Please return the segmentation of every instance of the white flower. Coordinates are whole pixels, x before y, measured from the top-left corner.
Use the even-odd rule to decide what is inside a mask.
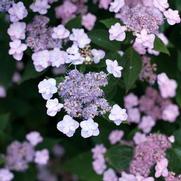
[[[72,29],[72,33],[69,38],[70,38],[70,40],[74,42],[79,48],[85,48],[86,45],[90,44],[91,41],[87,35],[84,31],[84,29]]]
[[[54,94],[57,92],[56,81],[55,79],[51,78],[49,79],[45,79],[38,84],[39,93],[41,93],[43,98],[46,100],[50,99],[53,95]]]
[[[35,160],[34,160],[36,164],[41,165],[46,165],[48,163],[49,157],[49,151],[46,149],[44,149],[40,151],[36,151],[35,154]]]
[[[149,48],[150,49],[154,48],[154,44],[155,36],[154,34],[148,34],[147,30],[143,29],[141,32],[136,34],[137,37],[136,38],[135,43],[138,44],[142,44],[145,48]]]
[[[100,60],[104,58],[105,56],[105,52],[102,50],[92,49],[91,51],[93,58],[94,63],[97,64],[101,61]]]
[[[50,52],[48,50],[45,50],[41,51],[33,53],[32,57],[33,63],[35,67],[36,71],[40,72],[47,68],[50,64]]]
[[[171,79],[169,79],[167,75],[164,73],[162,73],[157,76],[157,80],[159,87],[160,92],[162,97],[165,98],[174,97],[176,95],[177,83],[175,80]]]
[[[110,3],[110,6],[109,11],[112,12],[118,13],[121,8],[125,5],[125,1],[123,0],[114,0],[114,1]]]
[[[11,173],[8,169],[4,168],[1,168],[0,171],[0,181],[11,181],[14,177],[13,173]]]
[[[6,91],[5,87],[0,85],[0,98],[5,98],[7,94]]]
[[[26,24],[22,22],[17,22],[12,24],[11,23],[10,28],[9,26],[7,33],[8,31],[8,34],[12,40],[19,39],[23,40],[24,38],[25,40],[25,34]]]
[[[116,104],[112,107],[111,112],[109,116],[109,119],[113,121],[118,127],[122,122],[123,121],[127,120],[128,116],[126,112],[126,109],[122,109],[119,105]]]
[[[24,6],[23,2],[17,2],[19,3],[14,3],[10,9],[9,8],[8,12],[10,15],[10,21],[13,22],[18,22],[18,21],[23,19],[24,18],[28,15],[28,13],[25,6]]]
[[[158,161],[155,167],[156,173],[155,172],[155,177],[158,178],[162,176],[165,177],[167,177],[169,173],[168,172],[168,168],[167,170],[168,164],[168,160],[165,158],[163,158],[159,161]]]
[[[34,146],[35,146],[43,141],[43,139],[39,132],[35,131],[31,132],[26,135],[26,139]]]
[[[57,125],[57,129],[61,132],[68,136],[68,137],[72,137],[74,135],[75,131],[79,126],[79,123],[73,119],[73,118],[68,115],[65,115],[62,121],[59,121]]]
[[[43,15],[47,13],[47,11],[50,7],[49,3],[48,5],[48,0],[35,0],[35,2],[30,5],[30,9],[34,12],[37,12]]]
[[[57,39],[64,39],[69,37],[70,33],[64,26],[65,25],[60,25],[54,28],[53,29],[52,38]]]
[[[85,120],[87,121],[83,121],[80,123],[80,127],[82,128],[81,132],[81,136],[84,138],[87,138],[93,136],[98,136],[99,134],[98,123],[94,122],[94,120],[90,118],[91,119]]]
[[[169,7],[168,0],[153,0],[153,5],[161,11],[163,11]]]
[[[117,60],[112,61],[112,60],[107,59],[106,62],[107,67],[107,71],[111,74],[113,74],[114,77],[118,78],[122,77],[120,76],[122,75],[121,70],[123,70],[123,67],[119,66]]]
[[[127,28],[124,26],[122,26],[118,23],[117,22],[114,26],[113,24],[109,30],[109,38],[112,42],[112,40],[123,41],[126,37],[126,33],[125,32]]]
[[[68,56],[66,52],[65,51],[61,51],[57,48],[52,49],[54,50],[49,51],[50,55],[50,57],[49,61],[53,67],[58,67],[56,68],[61,67],[59,66],[65,64],[65,63],[68,57],[66,56]]]
[[[84,59],[79,52],[79,49],[77,45],[73,44],[72,46],[67,49],[68,57],[66,61],[66,63],[70,63],[74,65],[76,65],[83,64],[84,60]]]
[[[168,10],[164,12],[164,16],[167,18],[167,22],[171,25],[173,25],[181,22],[180,15],[179,17],[179,12],[176,10],[168,9]]]
[[[63,106],[63,104],[60,104],[57,98],[54,99],[49,99],[46,104],[47,111],[47,115],[52,116],[52,117],[56,115],[58,111],[59,112]]]
[[[13,58],[19,61],[22,60],[23,56],[23,52],[27,49],[27,45],[22,43],[20,40],[14,40],[14,41],[9,43],[10,47],[9,54],[13,56]]]

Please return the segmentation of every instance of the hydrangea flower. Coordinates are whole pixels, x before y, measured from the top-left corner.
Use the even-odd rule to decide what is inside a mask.
[[[155,167],[156,172],[155,175],[156,178],[162,177],[160,176],[167,177],[168,175],[168,168],[167,170],[168,164],[168,160],[165,158],[163,158],[159,161],[158,161]]]
[[[61,39],[61,40],[69,37],[70,33],[64,26],[65,25],[58,25],[58,26],[53,28],[52,38],[57,39]]]
[[[79,126],[79,123],[76,121],[71,117],[69,115],[65,115],[62,121],[59,121],[57,125],[57,129],[68,136],[68,137],[72,137],[74,135],[75,131]]]
[[[176,95],[176,91],[177,85],[176,81],[172,79],[169,79],[167,75],[164,73],[162,73],[157,76],[157,80],[161,94],[161,95],[163,98],[174,97]]]
[[[83,138],[87,138],[93,136],[98,136],[99,134],[98,123],[94,122],[94,121],[93,119],[89,119],[85,121],[82,121],[80,124],[81,129],[82,127],[81,131],[81,135]]]
[[[104,58],[105,56],[105,52],[102,50],[92,49],[91,51],[93,58],[94,63],[97,64],[101,61],[100,60]]]
[[[145,133],[149,133],[151,130],[154,125],[155,127],[155,123],[156,124],[154,119],[150,116],[143,116],[142,119],[141,123],[139,124],[139,128],[142,129],[143,132]]]
[[[113,130],[109,135],[109,140],[111,144],[115,144],[121,141],[122,137],[124,136],[124,132],[120,130]]]
[[[168,0],[153,0],[153,5],[161,11],[165,11],[165,9],[167,9],[169,7]]]
[[[19,3],[14,3],[10,9],[9,8],[8,12],[10,16],[10,21],[13,22],[18,22],[20,20],[24,19],[28,14],[27,10],[23,3],[24,2],[17,2]]]
[[[21,39],[21,40],[25,39],[25,34],[26,24],[22,22],[17,22],[12,24],[11,24],[7,31],[11,39],[12,40]]]
[[[27,49],[27,45],[23,43],[19,40],[14,40],[14,41],[9,43],[10,47],[9,54],[13,56],[13,58],[17,60],[18,61],[22,60],[23,56],[23,52]]]
[[[96,17],[96,16],[90,13],[87,14],[82,16],[82,24],[86,29],[90,31],[91,30],[92,30],[95,24],[97,18]]]
[[[110,6],[109,11],[112,12],[118,13],[121,8],[125,5],[125,1],[123,0],[114,0],[114,1],[110,3]]]
[[[125,30],[126,32],[126,27],[124,26],[122,26],[118,23],[117,22],[114,26],[113,24],[109,30],[109,38],[111,41],[114,40],[121,41],[125,40],[126,36]]]
[[[0,171],[0,180],[3,181],[11,181],[14,177],[13,173],[11,173],[8,169],[4,168],[1,168]]]
[[[38,12],[38,13],[43,15],[47,13],[47,12],[50,7],[49,3],[48,5],[48,0],[36,0],[30,5],[30,9],[34,12]]]
[[[87,35],[84,31],[84,29],[74,29],[73,27],[72,32],[72,33],[69,37],[69,39],[75,43],[79,48],[83,48],[87,45],[90,44],[91,41]]]
[[[40,151],[36,151],[35,154],[35,159],[34,160],[36,164],[41,165],[46,165],[49,159],[49,151],[46,149],[44,149]]]
[[[109,119],[113,121],[118,127],[122,122],[123,121],[127,120],[128,116],[126,112],[126,109],[122,109],[119,105],[116,104],[112,107],[111,112],[109,116]]]
[[[114,170],[113,169],[109,169],[105,171],[103,175],[103,181],[118,181],[118,179]]]
[[[26,135],[26,139],[34,146],[35,146],[43,141],[43,139],[39,132],[35,131],[31,132]]]
[[[53,93],[54,95],[57,91],[56,82],[56,80],[52,78],[48,79],[45,79],[38,84],[39,93],[43,95],[41,96],[46,100],[50,99],[51,97],[52,99]]]
[[[122,74],[121,70],[123,70],[123,67],[118,65],[118,64],[117,60],[112,61],[112,60],[107,59],[106,62],[107,67],[107,71],[111,74],[113,74],[114,77],[119,78],[120,78]]]
[[[179,11],[170,9],[168,9],[168,10],[164,12],[165,17],[167,18],[167,22],[171,25],[173,25],[181,22],[181,20],[179,15]]]
[[[46,104],[47,111],[47,115],[52,116],[52,117],[56,115],[58,111],[59,112],[63,106],[63,104],[60,104],[57,98],[54,99],[49,99]]]

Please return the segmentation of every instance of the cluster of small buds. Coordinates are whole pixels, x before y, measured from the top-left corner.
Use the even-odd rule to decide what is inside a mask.
[[[43,141],[43,139],[39,132],[35,131],[31,132],[26,135],[26,139],[27,141],[22,142],[22,143],[18,141],[14,141],[7,147],[7,151],[5,157],[4,155],[5,161],[5,168],[1,169],[0,170],[0,180],[5,181],[10,181],[14,178],[13,173],[9,172],[11,171],[15,171],[22,172],[28,169],[28,167],[29,163],[34,162],[38,165],[46,165],[49,159],[49,153],[47,149],[39,150],[37,151],[35,147]]]
[[[145,56],[142,57],[143,64],[142,69],[139,76],[141,81],[145,81],[152,85],[153,84],[155,83],[157,77],[156,73],[155,73],[157,69],[157,65],[155,64],[151,64],[151,59],[149,57]]]
[[[153,134],[149,136],[148,136],[145,141],[137,145],[134,152],[134,156],[132,162],[131,160],[130,168],[129,170],[131,174],[136,175],[138,174],[145,177],[149,176],[151,168],[157,163],[159,164],[159,161],[165,157],[165,151],[171,147],[171,143],[168,138],[164,135],[157,134]],[[159,165],[157,165],[156,171],[156,176],[158,176],[163,173],[162,172],[160,173]]]
[[[179,109],[177,105],[172,103],[170,97],[174,97],[176,94],[176,89],[177,85],[175,81],[176,80],[171,80],[167,77],[165,73],[161,73],[163,74],[159,74],[157,79],[160,90],[160,94],[156,89],[149,87],[146,89],[146,93],[138,99],[138,97],[132,93],[131,93],[124,98],[124,103],[128,113],[128,122],[138,124],[138,128],[140,128],[145,134],[150,133],[151,129],[155,126],[157,120],[162,120],[170,122],[175,122],[177,117],[179,116]],[[169,90],[167,91],[164,90]]]
[[[0,5],[0,12],[7,12],[10,8],[12,5],[14,1],[12,0],[1,0]]]

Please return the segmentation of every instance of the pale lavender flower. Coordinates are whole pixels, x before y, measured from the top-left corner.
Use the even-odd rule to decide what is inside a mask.
[[[128,107],[128,109],[138,105],[138,98],[135,94],[131,93],[129,94],[125,97],[124,98],[124,104],[127,109]]]
[[[109,140],[111,144],[115,144],[120,142],[124,135],[124,132],[120,130],[113,130],[109,135]]]
[[[33,147],[34,146],[27,142],[25,142],[21,143],[17,141],[14,141],[9,145],[7,149],[6,160],[6,166],[11,170],[20,171],[24,171],[28,168],[28,164],[33,161],[34,156],[35,152]]]
[[[46,165],[48,163],[49,157],[49,151],[46,149],[44,149],[40,151],[36,151],[35,153],[35,157],[34,162],[39,165]]]
[[[34,12],[38,12],[38,13],[43,15],[47,13],[48,9],[51,7],[48,3],[48,0],[36,0],[30,5],[30,9]]]
[[[118,178],[114,170],[113,169],[109,169],[105,171],[103,175],[103,181],[118,181]]]
[[[13,173],[11,173],[8,169],[4,168],[1,168],[0,171],[0,181],[11,181],[14,177]]]
[[[92,30],[95,24],[96,20],[96,16],[90,13],[87,14],[82,16],[82,24],[86,29],[90,31],[91,30]]]
[[[35,146],[43,141],[43,139],[39,132],[35,131],[33,131],[31,132],[26,135],[26,139],[34,146]]]
[[[5,87],[1,85],[0,86],[0,98],[5,98],[7,94],[6,91]]]

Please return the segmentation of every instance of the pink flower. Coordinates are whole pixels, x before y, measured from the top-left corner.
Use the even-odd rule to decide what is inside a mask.
[[[6,91],[5,87],[0,85],[0,98],[5,98],[6,96]]]
[[[26,135],[26,139],[34,146],[35,146],[43,141],[43,139],[39,132],[35,131],[31,132],[30,133]]]
[[[137,181],[136,177],[135,176],[131,174],[127,174],[126,172],[122,172],[122,177],[118,179],[120,180],[118,181]]]
[[[86,45],[90,44],[91,41],[87,35],[84,31],[84,29],[72,29],[72,33],[69,38],[70,38],[70,40],[74,42],[79,48],[85,48]]]
[[[141,32],[136,34],[137,37],[136,38],[135,42],[139,44],[142,44],[145,48],[149,48],[150,49],[154,48],[154,44],[155,36],[154,34],[148,34],[147,30],[143,29]]]
[[[125,26],[122,26],[118,23],[117,22],[114,26],[113,24],[109,30],[109,38],[111,41],[115,40],[119,41],[123,41],[126,37],[126,32],[125,34],[126,28]]]
[[[141,118],[140,111],[138,108],[131,108],[127,110],[128,114],[128,122],[137,123],[141,122],[140,121],[140,116]]]
[[[108,9],[109,5],[110,4],[112,0],[99,0],[99,8]]]
[[[106,152],[107,151],[103,144],[99,144],[101,145],[97,145],[91,150],[93,154],[93,158],[95,159],[99,157],[100,156],[104,155]]]
[[[179,109],[177,105],[171,104],[167,106],[166,106],[164,110],[163,111],[162,115],[162,119],[169,122],[173,122],[177,120],[176,119],[179,115]]]
[[[138,105],[138,98],[135,94],[131,93],[129,94],[125,97],[124,98],[124,104],[126,108],[131,108]]]
[[[156,178],[163,176],[163,177],[167,177],[168,175],[168,168],[167,170],[168,164],[168,160],[165,158],[162,159],[158,162],[157,163],[155,167],[156,172],[155,175]]]
[[[154,125],[155,125],[155,120],[150,116],[143,116],[142,119],[141,123],[139,124],[139,128],[142,129],[143,132],[145,133],[149,133]]]
[[[139,144],[145,141],[146,141],[146,135],[139,132],[138,132],[134,135],[133,139],[136,145],[137,144],[138,145]]]
[[[125,5],[125,1],[123,0],[113,0],[115,1],[111,2],[110,6],[110,10],[109,8],[110,12],[113,12],[118,13],[121,8]]]
[[[103,175],[103,181],[118,181],[118,179],[114,170],[113,169],[109,169],[105,171]]]
[[[160,92],[162,97],[165,98],[174,97],[176,95],[176,91],[177,85],[176,81],[172,79],[169,79],[165,73],[162,73],[157,76],[157,81],[159,86]]]
[[[153,0],[153,5],[161,11],[163,11],[169,7],[168,0]]]
[[[179,17],[179,12],[176,10],[168,9],[168,10],[164,12],[165,17],[167,18],[167,22],[171,25],[173,25],[181,22],[180,15]]]
[[[111,144],[115,144],[121,141],[122,138],[124,134],[124,132],[120,130],[115,130],[111,132],[109,136],[109,140]]]
[[[82,16],[82,24],[86,29],[90,31],[91,30],[92,30],[95,24],[96,20],[96,16],[90,13],[87,14]]]
[[[58,25],[58,26],[53,28],[52,38],[57,39],[64,39],[69,37],[70,33],[64,26],[65,25]]]
[[[99,175],[103,174],[103,172],[104,172],[106,168],[106,164],[105,160],[103,156],[99,156],[98,158],[94,160],[92,164],[93,166],[94,171]]]
[[[13,56],[13,58],[19,61],[22,60],[23,56],[23,52],[27,49],[27,45],[22,43],[20,40],[15,40],[12,42],[10,42],[9,46],[10,44],[10,47],[9,54]]]
[[[48,163],[49,157],[49,153],[47,149],[44,149],[40,151],[36,151],[35,156],[35,161],[34,159],[35,163],[37,163],[39,165],[46,165]]]

